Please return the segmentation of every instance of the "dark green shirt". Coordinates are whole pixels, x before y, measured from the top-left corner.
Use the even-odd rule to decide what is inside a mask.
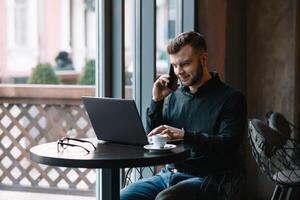
[[[192,154],[191,158],[183,162],[175,163],[175,167],[180,171],[201,176],[224,171],[235,168],[240,162],[240,147],[245,132],[246,124],[246,100],[242,94],[220,80],[217,73],[211,73],[212,78],[199,88],[195,94],[191,94],[188,87],[181,87],[169,95],[163,100],[158,102],[152,101],[147,113],[147,123],[149,131],[160,125],[164,124],[185,130],[184,142],[192,145]]]

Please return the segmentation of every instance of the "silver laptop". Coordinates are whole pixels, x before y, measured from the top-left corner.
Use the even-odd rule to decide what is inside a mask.
[[[119,143],[125,144],[144,145],[148,144],[147,136],[138,112],[136,106],[135,101],[131,100],[112,98],[91,97],[82,97],[82,100],[87,112],[93,128],[98,139],[103,141]]]

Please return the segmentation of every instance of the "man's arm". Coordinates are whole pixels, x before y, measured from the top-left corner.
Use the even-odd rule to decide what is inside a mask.
[[[147,110],[147,116],[146,114],[147,120],[147,131],[149,132],[160,125],[164,124],[163,123],[162,112],[164,100],[158,101],[151,100],[151,102],[150,106]]]
[[[220,120],[219,131],[217,135],[211,135],[204,133],[194,133],[186,131],[184,137],[185,142],[191,144],[196,148],[197,152],[203,155],[213,154],[214,155],[223,155],[227,153],[231,153],[239,148],[241,142],[245,131],[247,120],[246,101],[243,95],[237,92],[228,99],[225,103],[219,120]]]
[[[150,106],[147,110],[147,131],[149,132],[159,125],[163,124],[162,110],[165,97],[166,97],[173,91],[167,87],[165,86],[171,81],[169,80],[170,76],[166,74],[165,74],[163,75],[162,75],[154,82],[152,90],[152,98]]]

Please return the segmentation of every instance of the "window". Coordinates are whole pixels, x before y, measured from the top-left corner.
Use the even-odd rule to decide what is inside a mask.
[[[124,11],[125,13],[124,18],[125,22],[124,22],[125,50],[125,80],[125,98],[128,99],[132,99],[133,97],[133,85],[134,81],[135,57],[134,53],[135,51],[135,22],[136,18],[135,13],[135,0],[125,0],[125,6]]]
[[[30,80],[33,75],[33,69],[38,66],[43,69],[43,67],[50,67],[59,81],[59,84],[65,85],[72,84],[95,85],[95,71],[96,45],[96,23],[95,0],[65,0],[57,1],[45,0],[41,1],[23,0],[13,0],[11,1],[3,1],[2,8],[5,14],[0,20],[2,24],[6,27],[5,32],[1,39],[2,43],[0,48],[4,61],[0,62],[1,76],[0,83],[4,83],[24,84],[29,83],[34,84],[38,83],[47,84],[58,84],[54,79],[46,80]]]
[[[67,199],[69,194],[81,196],[82,200],[95,199],[95,191],[96,175],[95,170],[57,167],[35,164],[28,157],[28,152],[31,147],[40,143],[51,142],[66,136],[73,137],[93,137],[94,133],[84,108],[81,103],[81,96],[90,96],[95,95],[95,71],[96,49],[96,19],[95,0],[1,0],[0,5],[0,22],[2,26],[0,33],[0,155],[0,179],[1,197],[8,199],[45,199],[49,198],[58,199]],[[53,193],[60,194],[54,196]]]
[[[178,11],[176,7],[177,5],[177,0],[157,0],[156,3],[157,22],[156,25],[156,39],[157,37],[156,44],[156,68],[157,76],[161,75],[162,74],[168,73],[168,55],[166,51],[166,49],[169,39],[174,37],[176,34],[177,19]]]
[[[16,46],[25,46],[28,42],[28,31],[27,33],[28,26],[27,21],[28,23],[28,1],[26,0],[15,0],[15,6],[14,11],[15,19],[14,17],[15,31],[15,40]]]
[[[33,166],[26,153],[30,147],[36,144],[55,140],[63,136],[90,137],[94,135],[83,107],[80,102],[80,97],[95,95],[135,99],[143,121],[145,121],[145,112],[150,102],[152,86],[157,74],[166,73],[168,66],[168,58],[165,52],[167,41],[177,33],[181,31],[181,19],[184,26],[186,15],[181,14],[182,4],[195,1],[171,0],[127,0],[123,1],[99,0],[9,0],[0,2],[0,21],[4,28],[0,30],[0,92],[1,96],[0,101],[0,189],[31,191],[40,192],[58,191],[78,195],[95,196],[94,189],[96,180],[95,171],[83,169],[53,168],[49,166]],[[55,87],[51,81],[44,85],[34,84],[27,84],[32,77],[32,71],[37,65],[53,70],[53,74],[58,78],[60,84]],[[186,20],[193,23],[193,17]],[[38,74],[37,79],[42,77]]]

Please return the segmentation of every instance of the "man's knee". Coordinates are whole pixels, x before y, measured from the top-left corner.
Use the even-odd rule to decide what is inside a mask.
[[[172,186],[167,189],[164,190],[158,194],[155,200],[181,200],[183,199],[196,200],[198,195],[201,184],[201,181],[198,180],[198,178],[190,178],[192,179],[185,180],[180,182],[175,185]]]
[[[177,198],[174,190],[173,192],[173,190],[169,188],[169,189],[164,190],[159,193],[156,197],[155,200],[174,200],[178,199],[178,196]]]

